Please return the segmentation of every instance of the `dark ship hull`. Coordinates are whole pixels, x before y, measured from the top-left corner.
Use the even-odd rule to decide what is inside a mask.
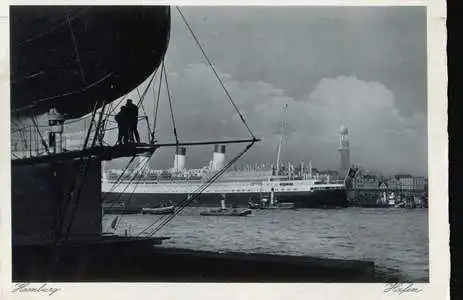
[[[345,190],[327,190],[325,191],[301,192],[291,192],[275,193],[275,198],[281,203],[294,203],[294,208],[343,208],[348,206],[348,202]],[[108,203],[113,203],[114,201],[126,203],[129,207],[145,207],[148,205],[159,205],[162,201],[166,201],[170,200],[177,204],[184,202],[189,195],[184,194],[166,193],[162,194],[142,193],[125,194],[115,193],[103,193],[103,200]],[[239,207],[248,207],[248,202],[252,199],[260,199],[261,193],[228,193],[226,197],[228,205],[236,205]],[[224,196],[219,193],[203,193],[191,201],[189,206],[196,206],[213,207],[217,206],[220,201]]]
[[[91,112],[97,106],[113,101],[129,92],[139,85],[158,68],[167,50],[170,32],[170,7],[161,6],[70,6],[10,6],[11,107],[12,115],[29,117],[47,112],[52,106],[69,118],[76,118]]]
[[[34,118],[54,108],[67,119],[77,118],[90,113],[104,104],[108,104],[136,88],[156,71],[164,57],[169,43],[170,27],[170,6],[10,6],[10,66],[11,114],[13,123],[18,118]],[[12,160],[11,182],[12,260],[13,281],[48,280],[61,280],[55,268],[68,264],[70,256],[78,265],[80,260],[71,249],[79,249],[81,255],[96,249],[109,249],[118,245],[118,240],[109,239],[102,234],[101,182],[101,160],[127,156],[127,152],[104,148],[97,150],[88,148],[83,151],[66,152]],[[84,274],[75,281],[88,276]],[[156,243],[157,239],[147,242]],[[53,259],[48,261],[52,253]],[[36,277],[42,271],[46,272]],[[139,150],[134,149],[131,154]]]

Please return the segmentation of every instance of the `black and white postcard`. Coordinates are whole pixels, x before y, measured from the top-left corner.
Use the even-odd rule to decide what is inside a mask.
[[[445,1],[356,1],[317,3],[225,3],[219,6],[212,3],[125,3],[73,2],[57,3],[12,2],[3,8],[1,33],[5,45],[1,60],[3,117],[2,196],[2,297],[9,299],[55,298],[124,299],[130,297],[188,299],[309,298],[320,299],[442,299],[448,292],[449,273],[447,191]]]

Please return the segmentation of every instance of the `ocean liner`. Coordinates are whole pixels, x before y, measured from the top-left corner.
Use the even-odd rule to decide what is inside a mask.
[[[207,206],[216,206],[222,198],[226,197],[228,205],[245,206],[265,202],[270,206],[280,203],[293,203],[294,207],[305,208],[327,208],[348,207],[345,183],[332,183],[312,178],[310,167],[307,174],[303,174],[302,170],[295,172],[290,164],[284,172],[280,166],[278,173],[273,167],[265,169],[261,167],[254,170],[230,171],[225,173],[217,180],[203,191],[190,205]],[[209,165],[198,170],[185,170],[186,148],[182,147],[177,148],[174,159],[174,165],[172,169],[159,172],[147,170],[141,174],[134,170],[125,174],[122,180],[117,181],[123,171],[113,170],[103,170],[102,190],[105,201],[111,203],[118,201],[132,207],[157,206],[163,203],[171,202],[176,203],[181,202],[193,195],[195,191],[211,176],[217,171],[223,168],[225,160],[226,145],[215,145],[212,159]]]

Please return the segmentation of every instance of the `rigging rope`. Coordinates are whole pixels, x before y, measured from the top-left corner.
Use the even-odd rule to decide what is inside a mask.
[[[81,78],[85,86],[87,85],[87,81],[86,80],[81,62],[78,48],[76,39],[75,38],[74,33],[69,16],[68,12],[66,12],[66,18],[70,31],[73,42],[74,49],[80,72]]]
[[[136,176],[133,176],[125,187],[122,192],[120,192],[118,197],[112,201],[114,203],[109,207],[112,207],[115,203],[115,202],[121,198],[123,193],[127,190],[128,186],[132,183]],[[113,192],[116,187],[120,184],[121,184],[121,181],[117,181],[113,186],[109,192],[108,191],[106,195],[103,199],[102,202],[107,198],[109,194]],[[142,163],[143,162],[138,162],[138,166],[137,164],[135,167],[137,170]],[[128,165],[125,170],[123,172],[119,177],[119,179],[123,177],[124,172],[128,169]],[[134,157],[131,159],[131,163],[135,158],[137,156],[132,156]]]
[[[50,153],[46,142],[43,138],[43,137],[40,131],[36,122],[34,114],[33,116],[32,114],[31,118],[34,125],[38,133],[41,140],[43,146],[44,146],[47,153],[48,154]]]
[[[146,120],[146,122],[148,133],[148,141],[151,135],[151,131],[148,120],[147,114],[144,107],[143,103],[140,104],[142,105],[140,105],[142,109],[145,116],[146,117],[142,118]],[[139,92],[138,88],[137,86],[137,90],[136,88],[140,101],[139,99],[139,103],[142,102],[142,98]],[[137,123],[139,119],[140,121],[140,117],[137,121]]]
[[[84,158],[84,166],[82,172],[80,185],[78,189],[75,204],[72,208],[71,212],[70,221],[68,224],[65,234],[65,242],[68,239],[74,220],[80,201],[80,196],[82,192],[85,178],[88,168],[90,160],[90,155]],[[96,142],[98,138],[99,130],[101,126],[103,119],[103,114],[106,107],[106,103],[104,100],[99,116],[98,123],[97,121],[95,132],[91,146],[91,148],[95,147]],[[66,208],[64,212],[67,213],[67,206],[70,202],[70,199],[66,204]],[[89,134],[90,132],[91,126],[89,129]],[[94,118],[91,119],[94,121]],[[88,137],[89,135],[87,135],[87,139]],[[84,148],[85,150],[85,143]]]
[[[132,179],[133,180],[134,179],[138,177],[138,175],[143,174],[143,173],[148,165],[149,165],[149,161],[154,153],[152,153],[144,163],[144,165],[140,168],[138,169],[136,175],[135,173]],[[130,202],[137,187],[140,182],[141,181],[136,181],[133,189],[127,201],[127,203],[131,203]],[[123,212],[120,217],[116,223],[114,228],[117,228],[125,213],[128,207],[126,206]],[[132,181],[128,184],[127,183],[127,188],[131,183]]]
[[[62,22],[51,28],[36,35],[26,39],[18,43],[17,46],[19,47],[34,40],[42,37],[52,32],[62,26],[67,24],[68,20],[66,20]],[[90,10],[91,9],[86,9],[76,14],[69,19],[71,21],[82,15],[83,15],[87,14]]]
[[[152,139],[154,143],[154,135],[156,131],[157,118],[159,106],[160,98],[161,86],[163,77],[163,73],[161,70],[160,76],[158,92],[157,97],[155,109],[154,114],[153,126],[152,135],[153,133]],[[153,96],[155,92],[155,88],[153,84]]]
[[[152,236],[154,234],[165,226],[177,215],[186,207],[192,202],[194,201],[212,184],[231,166],[248,151],[254,145],[255,141],[253,141],[248,145],[236,156],[225,165],[222,169],[217,172],[202,185],[191,193],[195,196],[190,197],[191,195],[186,197],[180,204],[178,208],[174,212],[172,215],[165,215],[161,217],[140,232],[138,235],[139,236],[146,232],[155,225],[160,222],[160,224],[153,229],[148,235]]]
[[[198,39],[184,16],[181,10],[177,5],[176,7],[181,17],[188,29],[190,33],[193,37],[196,43],[197,44],[206,60],[213,71],[220,84],[224,90],[231,104],[232,104],[240,118],[242,122],[245,126],[253,139],[257,139],[256,138],[252,131],[247,123],[236,105],[233,100],[230,94],[226,88],[223,82],[219,76],[212,63],[206,54]]]
[[[75,199],[75,203],[71,211],[70,221],[65,232],[64,240],[67,241],[72,227],[79,203],[81,193],[82,193],[84,181],[88,169],[90,158],[90,154],[89,156],[82,158],[82,163],[77,171],[82,171],[82,174],[78,174],[73,182],[72,186],[69,193],[69,196],[65,202],[64,210],[62,211],[61,215],[64,214],[59,222],[59,226],[57,227],[58,233],[57,231],[55,242],[57,242],[60,235],[69,204],[70,204],[73,197],[74,190],[77,184],[80,175],[80,184],[77,190],[77,195]],[[76,54],[77,61],[79,65],[82,79],[85,85],[87,85],[84,72],[82,66],[80,59],[79,50],[73,32],[72,25],[69,19],[69,15],[66,13],[67,18],[70,31],[73,41]],[[84,151],[86,147],[91,133],[92,128],[98,108],[98,102],[96,102],[94,106],[90,123],[84,143],[83,149]],[[103,102],[99,117],[91,147],[94,147],[96,142],[99,128],[100,128],[106,103],[104,100]]]
[[[134,179],[136,179],[140,173],[140,172],[144,171],[145,168],[147,164],[147,162],[146,161],[142,168],[140,168],[142,162],[138,162],[138,165],[135,167],[138,171],[134,174],[130,174],[133,176],[130,180],[126,185],[122,192],[119,192],[119,193],[118,197],[112,200],[110,205],[106,208],[110,209],[111,208],[115,205],[125,192]],[[101,202],[103,203],[110,193],[114,192],[114,188],[118,186],[121,182],[120,179],[122,178],[123,174],[121,174],[118,179],[118,181],[114,183],[112,187],[107,193],[103,200]],[[134,192],[138,183],[136,183],[134,189],[131,194],[132,196]],[[133,156],[130,162],[128,163],[130,164],[136,156]],[[127,165],[123,172],[123,173],[127,170],[129,165]],[[123,214],[127,211],[127,206],[122,213]],[[131,198],[131,196],[130,195],[129,202]]]
[[[138,105],[139,107],[142,104],[148,91],[150,86],[152,83],[154,79],[158,69],[156,69],[153,73],[153,74],[145,89],[139,102]],[[138,91],[138,86],[137,88],[137,93]]]
[[[175,138],[176,143],[178,146],[179,142],[176,127],[173,111],[171,97],[169,87],[168,85],[167,74],[164,62],[163,60],[162,67],[162,72],[164,73],[164,77],[166,85],[166,89],[167,91],[170,109],[171,117],[173,126],[173,130]]]

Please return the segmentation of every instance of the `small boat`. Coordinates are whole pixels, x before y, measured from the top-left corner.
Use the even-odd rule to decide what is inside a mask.
[[[102,208],[104,214],[138,214],[142,212],[142,209],[137,207],[131,207],[127,206],[124,204],[104,204]]]
[[[261,198],[260,203],[252,200],[248,201],[248,208],[251,209],[293,209],[295,208],[294,203],[290,202],[279,203],[275,198],[273,190],[270,194],[270,202],[268,198],[264,197]]]
[[[200,212],[200,215],[207,216],[246,216],[252,213],[253,212],[249,209],[239,209],[235,208],[229,209],[230,208],[227,208],[223,209],[215,209],[207,211],[204,211]]]
[[[248,201],[248,207],[251,209],[261,209],[261,204],[259,203],[254,202],[250,201]]]
[[[251,209],[240,209],[236,206],[232,208],[231,209],[226,207],[225,202],[225,194],[223,194],[223,197],[220,202],[220,208],[200,212],[200,215],[207,216],[246,216],[252,213]]]
[[[175,209],[175,208],[172,204],[171,206],[159,207],[155,208],[151,208],[147,207],[148,208],[142,208],[142,214],[149,214],[158,215],[173,214]]]
[[[283,203],[279,203],[278,206],[279,209],[295,209],[294,203],[289,202],[285,202]]]

